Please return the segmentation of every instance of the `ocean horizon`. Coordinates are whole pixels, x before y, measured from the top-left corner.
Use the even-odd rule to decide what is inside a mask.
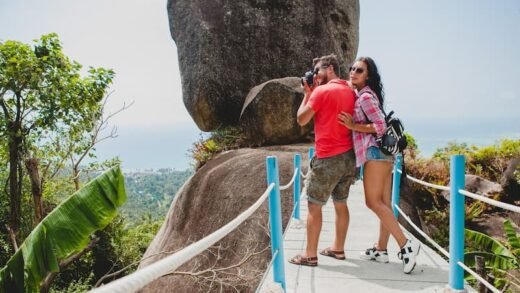
[[[209,135],[199,130],[194,123],[184,123],[171,126],[118,126],[118,138],[105,141],[96,147],[99,160],[109,159],[118,156],[123,162],[123,168],[127,170],[135,169],[139,170],[150,169],[171,168],[175,170],[184,170],[192,167],[193,161],[189,155],[189,151],[202,135]],[[433,119],[403,119],[405,130],[415,138],[422,157],[430,157],[437,149],[445,146],[450,142],[465,143],[479,147],[492,145],[503,139],[520,139],[520,118],[474,119],[466,118],[437,120]]]

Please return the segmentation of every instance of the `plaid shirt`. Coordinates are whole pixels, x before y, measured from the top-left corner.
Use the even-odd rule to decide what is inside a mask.
[[[356,157],[356,166],[359,167],[365,163],[367,150],[369,147],[374,146],[379,147],[376,141],[376,137],[382,136],[386,128],[386,124],[384,115],[379,106],[379,102],[375,93],[366,85],[361,91],[357,92],[354,108],[353,122],[357,124],[373,124],[373,125],[377,133],[368,133],[353,131],[353,141]]]

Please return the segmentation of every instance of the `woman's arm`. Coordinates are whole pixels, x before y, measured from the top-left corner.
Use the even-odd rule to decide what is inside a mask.
[[[375,129],[373,124],[372,123],[368,124],[362,124],[354,123],[351,115],[345,112],[341,112],[338,116],[338,122],[352,130],[359,132],[372,133],[376,133],[376,129]]]

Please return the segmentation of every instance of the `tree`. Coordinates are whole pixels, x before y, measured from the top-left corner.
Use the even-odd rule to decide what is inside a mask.
[[[70,60],[63,54],[61,44],[56,34],[49,34],[41,37],[33,47],[16,41],[6,41],[0,44],[0,137],[7,138],[9,162],[8,178],[9,218],[9,229],[15,251],[19,235],[21,213],[22,181],[24,173],[23,162],[27,159],[31,145],[50,130],[54,130],[64,125],[72,125],[76,122],[87,123],[82,126],[91,129],[95,126],[91,118],[100,115],[101,102],[114,76],[114,71],[101,68],[90,68],[86,77],[80,77],[81,64]],[[35,176],[34,181],[39,181]]]

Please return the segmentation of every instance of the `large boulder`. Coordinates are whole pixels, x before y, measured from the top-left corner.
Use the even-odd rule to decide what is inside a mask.
[[[299,126],[296,119],[298,109],[303,99],[304,93],[301,85],[300,78],[292,77],[272,80],[257,86],[252,89],[247,96],[241,113],[240,124],[248,141],[254,145],[280,145],[308,141],[312,138],[313,123],[310,123],[303,127]]]
[[[302,153],[302,169],[306,173],[308,161],[306,155],[309,145],[294,145],[255,149],[242,149],[225,152],[208,162],[191,177],[176,196],[165,221],[144,255],[140,267],[144,267],[177,251],[207,236],[232,220],[258,200],[267,187],[265,162],[267,156],[276,155],[279,161],[280,184],[286,184],[293,176],[293,157],[296,152]],[[209,292],[218,291],[223,284],[225,292],[254,292],[271,258],[268,217],[268,204],[267,199],[263,204],[252,216],[214,246],[186,263],[176,271],[194,272],[209,271],[205,274],[201,273],[198,277],[190,274],[167,274],[147,285],[141,292]],[[282,220],[285,229],[292,211],[292,188],[281,192]],[[233,266],[243,261],[239,267],[220,272],[215,269]],[[248,254],[250,258],[244,261]]]
[[[495,182],[493,182],[479,176],[470,174],[465,174],[465,185],[464,189],[469,192],[488,197],[496,196],[503,193],[503,189],[501,185]],[[449,202],[450,198],[450,192],[446,191],[443,191],[443,195]]]
[[[520,158],[515,158],[510,161],[507,168],[500,179],[500,183],[506,194],[505,201],[511,203],[515,203],[515,201],[520,201],[520,185],[516,178],[515,171],[520,170]]]
[[[346,76],[348,66],[357,55],[359,27],[359,0],[333,0],[324,1],[302,0],[239,1],[223,0],[206,1],[196,0],[169,0],[167,5],[171,34],[177,45],[183,92],[183,99],[188,111],[199,128],[204,131],[210,131],[222,125],[237,125],[245,97],[251,88],[268,80],[290,76],[300,76],[312,66],[312,58],[335,52],[340,60],[342,77]]]

